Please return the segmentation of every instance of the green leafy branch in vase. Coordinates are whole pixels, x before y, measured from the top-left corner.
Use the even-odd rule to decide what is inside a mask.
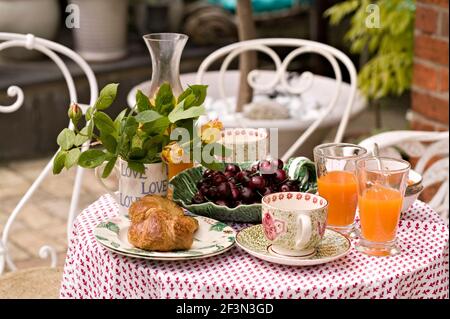
[[[197,131],[193,125],[200,116],[205,114],[205,109],[203,105],[206,95],[207,85],[190,85],[180,96],[175,97],[169,84],[162,84],[154,98],[150,99],[138,89],[136,96],[136,106],[132,109],[125,108],[114,120],[103,111],[110,107],[116,98],[118,88],[118,84],[113,83],[105,86],[101,91],[97,100],[94,105],[89,107],[83,115],[80,107],[74,103],[69,109],[68,115],[75,128],[64,128],[57,137],[57,143],[61,148],[54,158],[53,167],[53,174],[59,174],[64,168],[69,169],[74,166],[78,165],[85,168],[95,168],[106,162],[102,175],[102,179],[108,177],[113,169],[119,157],[128,163],[129,167],[136,172],[145,173],[145,164],[161,162],[161,152],[168,145],[179,141],[171,138],[172,132],[178,128],[182,128],[189,133],[189,140],[181,146],[190,154],[196,154],[192,151],[192,147],[207,147],[207,143],[196,137]],[[220,169],[223,164],[217,161],[202,162],[206,167]],[[100,146],[101,148],[87,148],[82,146],[90,140],[89,147]],[[79,124],[83,116],[86,124],[81,128]],[[220,148],[221,154],[225,154],[227,150]]]

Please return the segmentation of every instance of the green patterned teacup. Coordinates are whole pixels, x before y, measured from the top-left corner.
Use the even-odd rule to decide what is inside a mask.
[[[324,234],[326,226],[328,202],[322,197],[308,193],[294,192],[282,192],[264,196],[262,200],[262,223],[265,236],[272,245],[268,248],[274,253],[288,256],[303,257],[308,257],[315,253],[316,248],[320,242]]]

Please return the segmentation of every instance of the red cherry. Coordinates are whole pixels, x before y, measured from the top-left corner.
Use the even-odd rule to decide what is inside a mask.
[[[251,189],[262,189],[264,188],[266,183],[265,182],[264,178],[261,176],[253,176],[250,181],[248,185]]]
[[[224,176],[228,179],[233,178],[235,174],[235,173],[228,171],[227,170],[224,174]]]
[[[225,175],[221,174],[218,174],[213,177],[213,184],[217,186],[224,182],[227,182],[227,177],[226,179]]]
[[[239,172],[240,171],[241,171],[239,167],[240,166],[238,166],[234,164],[228,164],[225,169],[225,173],[228,172],[235,174]]]
[[[216,186],[212,186],[208,189],[207,196],[208,198],[213,199],[217,198],[218,196],[217,188]]]
[[[231,192],[230,187],[227,182],[223,182],[217,186],[217,191],[220,198],[226,198],[230,196]]]
[[[265,196],[268,195],[272,193],[272,189],[269,187],[264,187],[264,188],[261,194],[263,195],[261,196]]]
[[[237,201],[240,197],[240,193],[239,189],[235,187],[236,188],[231,188],[231,196],[233,201]]]
[[[197,192],[193,198],[192,200],[192,204],[200,204],[205,202],[206,200],[202,194],[198,192]]]
[[[251,189],[247,187],[243,187],[241,190],[241,197],[243,200],[243,201],[247,202],[247,203],[251,201],[253,196],[253,193]]]
[[[283,170],[281,169],[277,169],[275,172],[275,181],[279,183],[284,182],[287,178],[287,173]]]
[[[242,182],[245,176],[246,178],[248,175],[249,174],[245,171],[242,171],[238,172],[235,176],[235,177],[238,182]]]
[[[277,168],[275,167],[277,166],[273,166],[272,163],[266,160],[262,160],[259,165],[259,169],[261,173],[262,174],[266,175],[270,175],[274,173]]]
[[[273,167],[275,167],[279,169],[282,169],[284,166],[284,164],[282,160],[280,159],[273,159],[271,162]]]

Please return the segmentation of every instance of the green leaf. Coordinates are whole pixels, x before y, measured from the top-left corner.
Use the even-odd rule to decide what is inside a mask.
[[[92,117],[93,111],[94,111],[93,107],[88,107],[88,109],[86,111],[85,115],[86,121],[90,121]]]
[[[83,152],[81,154],[79,158],[78,162],[81,167],[88,168],[94,168],[102,164],[107,158],[107,154],[102,151],[94,149],[90,149]]]
[[[145,172],[145,168],[144,164],[138,162],[130,161],[129,160],[128,165],[132,170],[137,172],[140,173],[144,174]]]
[[[209,169],[216,171],[224,171],[225,169],[225,163],[216,161],[210,162],[212,163],[207,163],[202,160],[201,161],[201,165]]]
[[[74,141],[74,145],[76,146],[80,146],[89,139],[88,132],[88,127],[84,127],[76,136]]]
[[[108,134],[103,134],[101,135],[100,136],[100,140],[102,144],[106,149],[109,152],[114,154],[116,151],[117,146],[117,142],[115,138],[112,135]]]
[[[113,83],[106,85],[101,91],[97,100],[94,106],[97,110],[103,110],[107,108],[112,104],[115,99],[117,92],[118,84],[114,83]]]
[[[193,106],[198,106],[202,105],[206,97],[207,87],[209,86],[205,85],[191,85],[179,96],[177,102],[179,103],[184,100],[184,108],[187,109]]]
[[[162,144],[164,140],[164,136],[160,135],[155,135],[157,136],[154,136],[147,138],[143,144],[143,148],[145,149],[149,149],[151,146],[156,145],[160,145]]]
[[[129,158],[136,161],[141,160],[144,158],[145,158],[147,152],[142,148],[131,148],[131,150],[129,154]]]
[[[79,158],[81,151],[77,148],[73,148],[75,149],[70,150],[67,155],[65,159],[64,166],[68,169],[70,168],[76,164]]]
[[[123,132],[130,137],[131,137],[135,134],[138,127],[138,124],[135,118],[133,117],[128,117],[124,125],[124,127]]]
[[[57,138],[57,144],[64,150],[68,150],[74,145],[75,139],[75,132],[67,128],[66,128],[61,131]]]
[[[148,149],[144,160],[149,163],[154,162],[157,160],[161,160],[160,159],[159,147],[157,145],[153,145],[149,148]]]
[[[189,95],[193,94],[193,90],[189,87],[187,89],[180,94],[177,100],[177,104],[181,103],[181,101],[185,100]]]
[[[136,103],[138,110],[138,112],[142,112],[148,110],[150,110],[151,107],[149,99],[142,91],[138,90],[136,94]]]
[[[114,242],[111,241],[110,243],[113,247],[117,249],[118,248],[120,247],[120,243],[119,245],[118,243]]]
[[[106,165],[102,173],[102,178],[107,178],[110,174],[112,170],[113,170],[118,157],[116,155],[115,157],[111,158]]]
[[[162,117],[158,112],[151,110],[147,110],[140,113],[135,116],[137,122],[140,123],[147,123],[152,122]]]
[[[185,109],[187,109],[193,106],[201,106],[204,102],[206,97],[207,91],[207,85],[192,85],[188,87],[192,90],[192,91],[195,97],[195,100],[187,105],[185,103]]]
[[[160,87],[157,93],[155,103],[157,107],[163,106],[168,104],[172,104],[174,101],[174,96],[171,87],[168,83],[163,83]]]
[[[177,106],[169,115],[168,117],[171,123],[174,123],[180,120],[188,119],[192,118],[196,118],[204,114],[205,114],[205,110],[204,106],[192,107],[186,110],[184,110],[182,104],[181,106]]]
[[[94,115],[94,123],[98,130],[103,134],[113,133],[115,130],[115,126],[113,121],[106,113],[102,112],[96,112]]]
[[[89,123],[87,127],[87,135],[88,135],[90,139],[92,139],[94,127],[94,122],[92,121],[90,122]]]
[[[108,241],[108,239],[104,237],[98,235],[95,236],[98,240],[103,241]]]
[[[216,223],[210,227],[211,232],[212,231],[216,231],[220,232],[224,230],[223,229],[227,227],[226,223],[218,222]]]
[[[114,121],[114,124],[116,131],[119,131],[121,124],[122,121],[125,116],[128,109],[123,109],[125,110],[121,111]]]
[[[160,134],[166,131],[166,130],[169,126],[171,124],[169,120],[166,116],[162,116],[162,117],[150,123],[145,123],[141,128],[143,131],[150,135],[156,134]]]
[[[59,174],[62,170],[64,168],[66,155],[67,155],[67,151],[61,150],[56,154],[56,155],[53,162],[53,174]]]
[[[99,228],[105,228],[117,234],[119,234],[120,228],[115,223],[111,222],[103,222],[98,225]]]

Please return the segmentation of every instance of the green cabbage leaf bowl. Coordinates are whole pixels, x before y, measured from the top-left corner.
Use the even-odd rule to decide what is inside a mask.
[[[197,191],[197,183],[202,177],[203,173],[206,168],[199,166],[184,171],[173,177],[170,181],[170,185],[173,190],[173,196],[172,200],[189,211],[195,214],[208,217],[225,222],[257,223],[261,223],[261,204],[241,205],[237,207],[233,208],[218,205],[212,202],[208,202],[200,204],[191,204],[192,199]],[[290,179],[299,180],[300,192],[316,193],[317,189],[317,181],[315,167],[313,162],[307,158],[303,157],[290,159],[285,165],[283,169],[288,173]],[[242,169],[247,169],[254,163],[239,163],[238,166]]]

